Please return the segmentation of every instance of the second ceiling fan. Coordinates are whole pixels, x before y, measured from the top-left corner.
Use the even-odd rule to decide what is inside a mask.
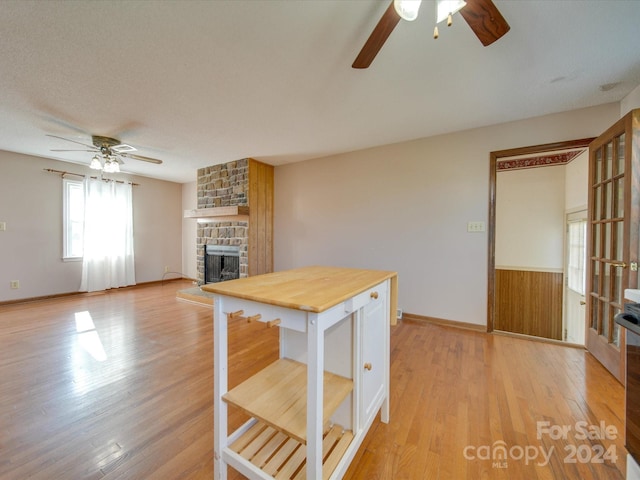
[[[462,16],[484,46],[490,45],[508,32],[510,27],[492,0],[473,0],[459,1],[437,0],[438,12],[445,11],[444,18],[451,15],[459,10]],[[414,20],[417,16],[421,0],[393,0],[374,29],[351,67],[358,69],[368,68],[395,27],[401,19]],[[439,12],[437,22],[441,21]]]
[[[123,158],[138,160],[154,164],[163,164],[161,160],[131,153],[137,151],[135,147],[125,144],[114,138],[103,136],[91,135],[92,144],[82,142],[51,134],[47,134],[48,137],[56,138],[77,144],[86,148],[82,149],[51,149],[51,151],[58,152],[87,152],[95,154],[90,163],[90,168],[98,170],[102,170],[108,173],[112,173],[121,171],[119,165],[124,163]]]

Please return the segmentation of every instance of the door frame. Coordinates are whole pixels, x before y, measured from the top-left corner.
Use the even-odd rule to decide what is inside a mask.
[[[490,152],[489,193],[489,212],[487,233],[488,237],[488,271],[487,296],[488,300],[487,305],[487,332],[494,331],[495,311],[495,238],[496,216],[496,193],[497,171],[497,163],[499,159],[507,157],[548,153],[552,151],[576,148],[586,148],[596,137],[587,138],[529,146]]]
[[[569,344],[586,347],[586,293],[587,271],[587,233],[585,230],[584,258],[584,267],[583,276],[585,292],[581,295],[582,299],[579,306],[583,307],[582,323],[585,329],[583,338],[581,343],[567,342],[565,335],[567,323],[569,317],[570,289],[578,296],[578,292],[569,288],[568,282],[569,262],[570,255],[569,250],[570,246],[569,241],[569,226],[571,222],[585,221],[585,229],[589,218],[588,203],[587,206],[578,207],[570,211],[565,211],[565,226],[564,247],[565,251],[564,256],[564,267],[565,277],[563,283],[563,312],[562,316],[563,330],[563,341]]]

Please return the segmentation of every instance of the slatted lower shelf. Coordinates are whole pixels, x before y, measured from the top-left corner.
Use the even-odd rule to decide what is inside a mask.
[[[268,425],[259,421],[228,447],[245,459],[276,479],[301,480],[306,478],[306,448],[303,444]],[[323,479],[328,479],[347,449],[353,438],[353,432],[345,431],[341,426],[333,425],[324,432],[323,439]]]

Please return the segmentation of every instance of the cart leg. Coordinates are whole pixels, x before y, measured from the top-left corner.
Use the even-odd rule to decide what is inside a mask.
[[[319,326],[316,314],[308,314],[308,354],[307,377],[307,444],[306,479],[311,480],[322,480],[322,439],[323,417],[323,383],[324,361],[324,332]]]
[[[226,316],[223,312],[223,301],[221,297],[215,295],[213,312],[214,322],[214,478],[217,480],[226,480],[227,476],[227,465],[222,458],[222,450],[226,447],[227,437],[227,406],[221,397],[227,392],[228,364],[228,342],[227,337],[228,333]]]

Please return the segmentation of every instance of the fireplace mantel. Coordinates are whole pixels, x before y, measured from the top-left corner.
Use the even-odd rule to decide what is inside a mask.
[[[215,207],[185,210],[183,218],[194,218],[206,222],[226,222],[230,221],[239,222],[249,222],[249,206],[225,206],[221,207]]]

